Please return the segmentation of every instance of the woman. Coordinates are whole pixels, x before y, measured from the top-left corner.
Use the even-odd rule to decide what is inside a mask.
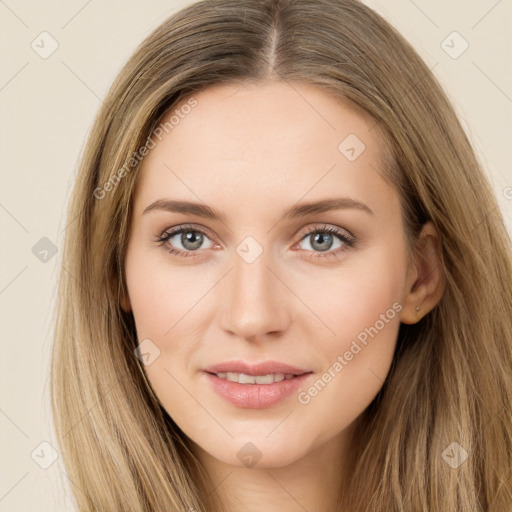
[[[504,512],[512,509],[512,279],[510,242],[494,197],[459,121],[435,78],[409,44],[382,18],[357,0],[208,0],[191,5],[165,21],[143,42],[117,77],[96,119],[82,162],[68,215],[76,219],[67,230],[60,287],[52,369],[54,415],[62,453],[80,511],[216,511],[255,510]]]

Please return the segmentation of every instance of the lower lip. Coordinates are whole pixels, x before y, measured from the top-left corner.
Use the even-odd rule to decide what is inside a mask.
[[[219,378],[216,375],[205,372],[215,392],[235,406],[243,408],[260,409],[273,406],[286,399],[300,388],[312,373],[305,374],[278,382],[271,384],[242,384]]]

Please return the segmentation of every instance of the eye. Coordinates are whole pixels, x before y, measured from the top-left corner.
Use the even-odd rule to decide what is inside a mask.
[[[199,252],[200,249],[207,249],[213,246],[204,247],[204,242],[210,238],[202,231],[191,226],[180,226],[178,227],[167,230],[157,238],[157,242],[161,245],[165,245],[168,252],[184,257],[195,256],[194,252]]]
[[[324,225],[321,227],[314,227],[308,230],[303,236],[297,246],[305,242],[306,247],[298,247],[308,253],[307,258],[313,258],[334,257],[345,251],[356,244],[354,237],[344,230]],[[164,231],[156,240],[159,245],[164,246],[169,253],[177,255],[181,257],[201,256],[201,250],[220,246],[213,243],[205,232],[193,226],[187,225],[182,225]],[[210,245],[204,246],[205,241],[210,241]]]
[[[312,253],[306,256],[308,258],[336,257],[340,252],[344,252],[348,248],[353,247],[355,243],[354,237],[344,230],[323,225],[323,227],[315,227],[308,230],[299,243],[306,242],[306,251]]]

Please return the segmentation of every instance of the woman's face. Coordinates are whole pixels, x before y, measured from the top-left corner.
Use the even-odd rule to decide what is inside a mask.
[[[391,364],[400,322],[400,313],[409,282],[405,240],[398,192],[383,179],[382,140],[363,116],[317,87],[274,82],[256,85],[218,85],[195,95],[190,109],[177,107],[163,120],[172,120],[154,139],[157,143],[144,159],[136,187],[130,237],[125,261],[128,296],[123,306],[133,311],[145,371],[157,397],[170,416],[203,455],[235,466],[283,467],[326,445],[346,441],[348,429],[381,389]],[[243,371],[274,376],[255,384],[234,382]],[[269,361],[277,363],[266,368],[250,368]],[[224,363],[234,363],[235,367],[223,368]],[[214,375],[232,369],[230,375]],[[171,233],[185,227],[188,231]]]

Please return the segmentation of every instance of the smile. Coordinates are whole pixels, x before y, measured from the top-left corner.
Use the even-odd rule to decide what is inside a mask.
[[[242,384],[265,384],[263,385],[271,384],[285,380],[293,379],[294,375],[292,374],[286,374],[280,373],[264,375],[257,375],[255,376],[242,373],[230,372],[220,372],[215,375],[221,379],[225,379],[234,382]]]
[[[203,372],[215,393],[234,406],[242,408],[257,409],[267,408],[278,404],[298,392],[308,378],[314,374],[311,372],[299,375],[287,374],[282,373],[262,375],[249,375],[241,373],[226,372],[217,374],[213,373]]]

